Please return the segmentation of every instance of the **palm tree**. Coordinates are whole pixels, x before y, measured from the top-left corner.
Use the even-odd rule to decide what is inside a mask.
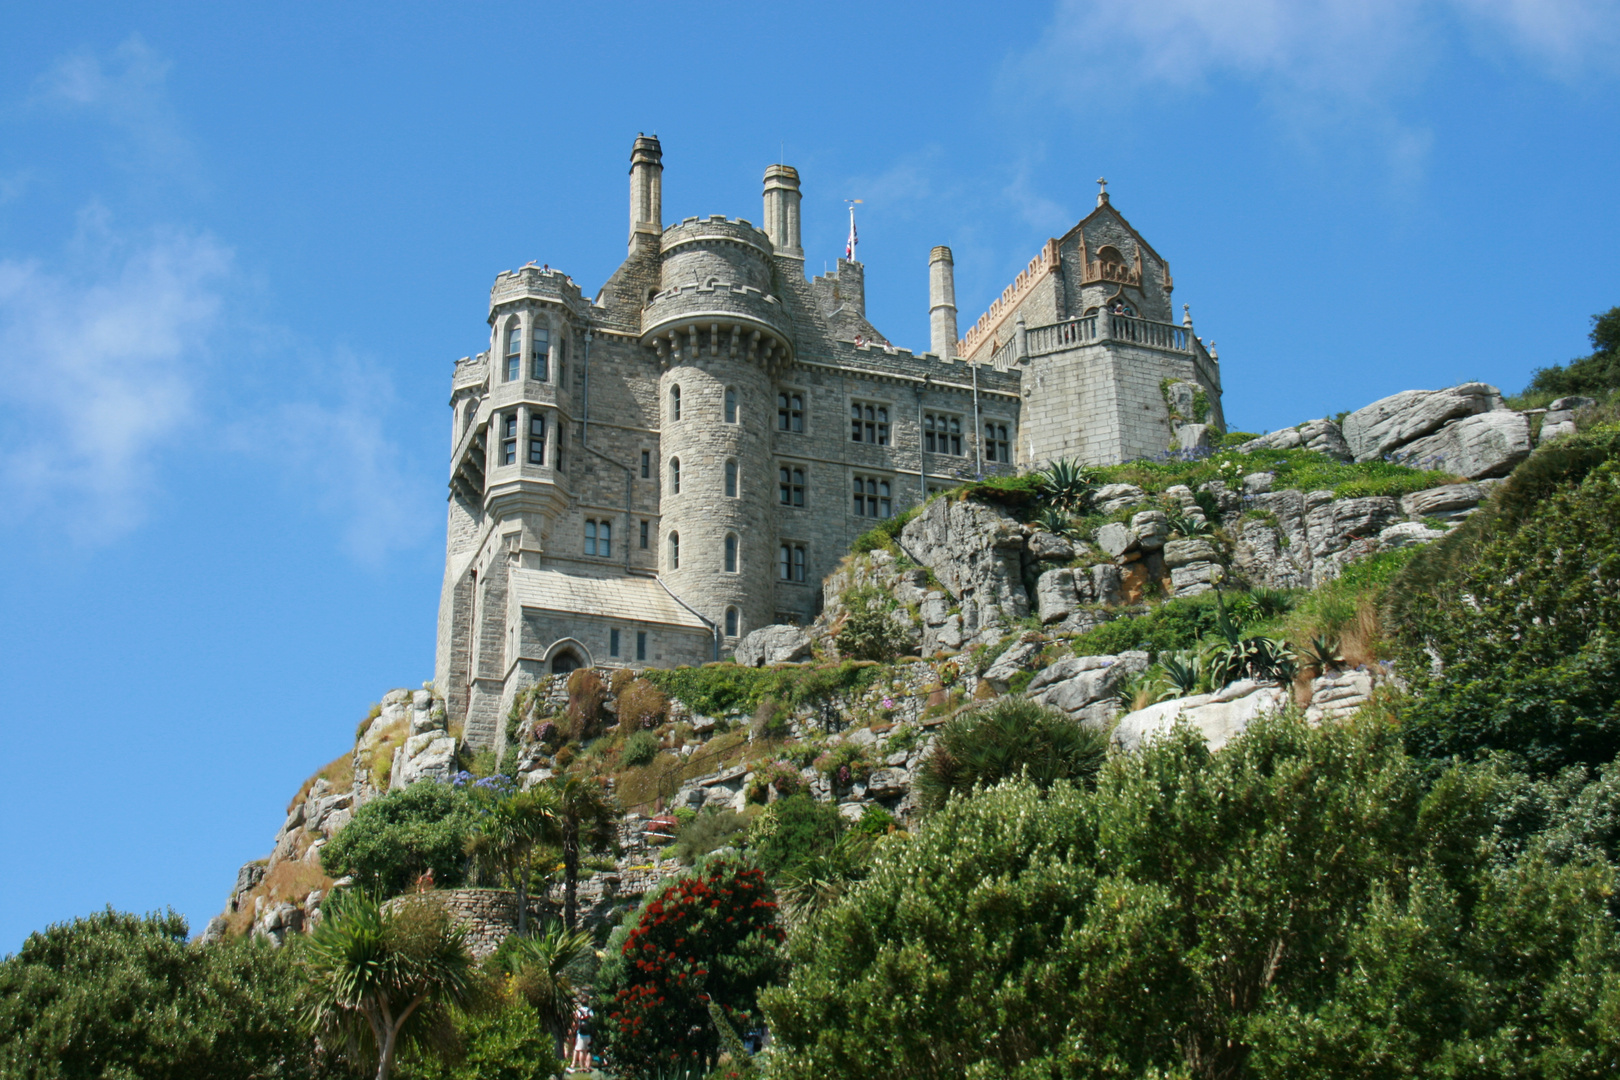
[[[366,894],[340,892],[323,904],[323,916],[308,939],[303,962],[310,977],[312,998],[306,1017],[315,1032],[347,1045],[351,1053],[359,1053],[365,1030],[370,1030],[377,1060],[376,1080],[388,1080],[401,1040],[422,1042],[437,1050],[443,1048],[450,1008],[471,1008],[481,997],[482,983],[466,946],[464,930],[451,924],[443,908],[426,897],[408,898],[386,907]]]
[[[569,931],[575,928],[577,912],[577,885],[581,850],[597,853],[609,851],[615,846],[620,812],[615,800],[605,792],[596,780],[573,773],[566,773],[547,782],[556,799],[556,832],[563,855],[565,885],[564,904],[564,922]]]
[[[490,797],[485,802],[477,830],[467,843],[467,852],[502,876],[516,892],[518,915],[517,934],[525,937],[528,932],[528,899],[534,849],[558,830],[558,802],[555,790],[545,786],[538,786],[528,791],[516,791]]]
[[[552,1033],[559,1058],[566,1056],[564,1042],[573,1017],[575,987],[567,972],[569,967],[592,951],[592,939],[586,932],[570,931],[554,923],[546,932],[538,936],[516,938],[503,960],[503,966],[512,978],[512,987],[536,1010],[542,1023]]]

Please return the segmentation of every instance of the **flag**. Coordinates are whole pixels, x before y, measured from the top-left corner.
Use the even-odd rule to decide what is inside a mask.
[[[850,229],[846,247],[846,258],[850,261],[855,261],[855,253],[858,240],[853,205],[850,208]]]

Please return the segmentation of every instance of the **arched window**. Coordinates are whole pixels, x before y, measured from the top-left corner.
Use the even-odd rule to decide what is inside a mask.
[[[725,612],[725,635],[734,637],[738,635],[739,631],[739,616],[738,609],[733,606],[727,608]]]
[[[679,421],[681,418],[681,387],[677,384],[671,386],[670,393],[670,408],[672,421]]]
[[[724,571],[733,573],[737,572],[738,562],[738,537],[734,534],[727,534],[724,543]]]
[[[553,657],[550,666],[553,674],[566,674],[583,666],[577,654],[570,650],[564,650]]]
[[[672,494],[679,494],[681,489],[681,466],[679,458],[672,458],[670,462],[670,485]]]
[[[737,423],[737,393],[734,387],[726,387],[724,394],[724,423]]]
[[[728,460],[725,464],[725,496],[730,497],[736,497],[738,493],[738,468],[736,460]]]
[[[679,536],[676,531],[669,534],[669,561],[671,570],[679,570],[680,546]]]
[[[550,374],[550,353],[549,328],[537,325],[532,332],[531,367],[531,378],[538,381],[548,381]]]
[[[521,323],[514,318],[509,324],[507,333],[505,381],[514,381],[520,378],[521,372],[522,346],[522,336]]]

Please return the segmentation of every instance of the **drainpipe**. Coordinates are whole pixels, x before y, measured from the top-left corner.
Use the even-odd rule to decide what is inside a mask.
[[[584,349],[582,386],[583,408],[581,436],[583,448],[598,457],[624,470],[625,474],[626,492],[625,524],[623,536],[624,563],[626,572],[631,570],[631,538],[633,527],[633,471],[631,467],[615,460],[589,446],[588,437],[590,402],[589,397],[590,354],[593,332],[588,323],[584,335]]]
[[[926,455],[923,424],[923,398],[922,385],[913,388],[917,398],[917,426],[919,442],[919,503],[927,500],[926,471]],[[923,383],[927,382],[926,375]]]
[[[973,381],[973,408],[974,422],[973,443],[975,448],[976,476],[981,482],[984,478],[983,469],[981,435],[982,430],[979,397],[977,370],[978,366],[977,362],[971,362]]]
[[[655,578],[667,594],[685,609],[699,619],[704,625],[710,629],[712,636],[712,655],[714,661],[719,661],[722,637],[719,625],[710,620],[686,602],[670,588],[660,575]]]

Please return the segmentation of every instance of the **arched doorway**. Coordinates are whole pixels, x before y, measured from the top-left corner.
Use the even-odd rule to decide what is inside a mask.
[[[552,658],[550,664],[550,669],[553,674],[567,674],[583,666],[582,662],[577,654],[568,648],[555,654]]]

